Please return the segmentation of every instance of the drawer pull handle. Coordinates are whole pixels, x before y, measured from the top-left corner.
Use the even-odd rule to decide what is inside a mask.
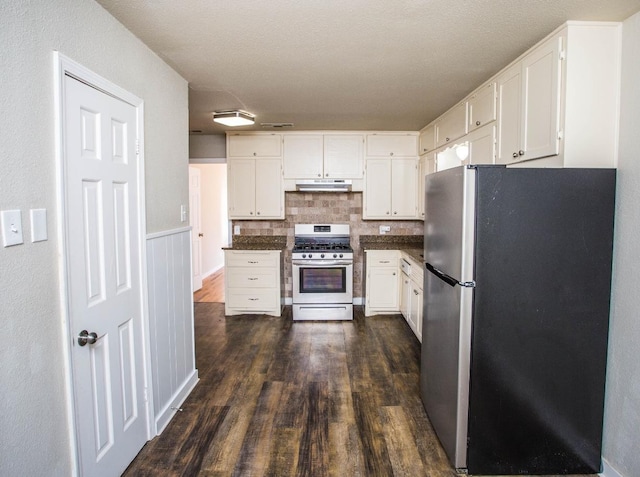
[[[258,278],[253,277],[249,277],[248,280],[253,281],[258,280]]]
[[[258,298],[249,298],[249,301],[257,301],[260,299]]]
[[[379,263],[391,263],[387,260],[380,260]]]
[[[248,261],[249,264],[256,264],[260,262],[257,261]]]

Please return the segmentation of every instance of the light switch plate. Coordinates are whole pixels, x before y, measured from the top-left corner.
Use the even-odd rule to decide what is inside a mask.
[[[21,219],[21,210],[6,210],[0,212],[2,231],[3,243],[4,247],[22,244],[23,242],[23,233]]]
[[[235,225],[234,228],[234,235],[240,235],[240,227],[239,225]]]
[[[30,212],[31,234],[31,241],[34,242],[46,241],[48,239],[47,228],[47,222],[46,209],[31,209]]]
[[[390,226],[386,225],[383,225],[379,226],[379,234],[385,234],[389,232],[390,232]]]

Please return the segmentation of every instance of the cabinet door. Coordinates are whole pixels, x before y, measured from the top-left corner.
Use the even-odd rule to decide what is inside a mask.
[[[423,288],[417,284],[418,283],[411,281],[410,294],[409,317],[408,321],[410,325],[420,342],[422,342],[422,317],[423,295]]]
[[[466,127],[467,123],[467,102],[465,101],[455,106],[445,113],[436,124],[436,145],[439,147],[449,143],[465,135],[467,131]]]
[[[556,155],[559,151],[558,129],[560,105],[559,79],[560,71],[560,54],[561,38],[555,38],[536,49],[522,60],[523,84],[522,148],[525,153],[523,159],[531,159]]]
[[[395,158],[390,160],[391,164],[391,192],[392,218],[397,219],[402,218],[417,219],[417,191],[418,175],[417,160],[409,158]]]
[[[364,135],[360,134],[332,134],[328,135],[324,135],[324,178],[347,179],[359,179],[363,178]]]
[[[397,267],[371,267],[368,272],[367,299],[371,309],[382,311],[398,311],[399,307],[399,293],[398,274]]]
[[[430,174],[436,172],[436,163],[435,152],[431,152],[422,156],[421,156],[419,164],[418,193],[417,197],[418,205],[418,217],[421,221],[425,219],[425,177]]]
[[[400,311],[403,316],[408,322],[410,318],[410,312],[411,292],[412,288],[411,285],[411,281],[408,276],[407,276],[400,272],[401,285],[400,290]]]
[[[488,125],[488,126],[478,129],[471,133],[466,137],[468,150],[469,164],[494,164],[495,160],[496,139],[495,134],[495,125]]]
[[[419,138],[419,152],[421,155],[433,150],[435,147],[436,142],[435,139],[435,124],[432,124],[421,131]]]
[[[280,159],[255,159],[255,202],[256,218],[262,219],[269,218],[284,218],[284,191],[282,181],[282,167]]]
[[[491,82],[483,87],[477,92],[471,96],[468,102],[468,130],[470,132],[496,120],[496,82]]]
[[[367,159],[364,191],[363,198],[364,203],[363,218],[391,218],[391,159]]]
[[[229,135],[227,144],[228,148],[227,153],[227,157],[281,157],[281,135],[277,134],[257,134],[253,135],[249,134],[236,134],[234,135]]]
[[[283,137],[283,157],[284,179],[315,179],[323,177],[323,136],[320,134],[285,134]]]
[[[228,208],[229,218],[253,218],[255,211],[255,159],[230,159],[228,162]]]
[[[417,156],[417,142],[418,138],[416,135],[400,134],[369,134],[367,137],[367,156],[375,157],[410,156]]]
[[[496,163],[501,164],[507,164],[518,160],[525,153],[520,147],[521,100],[522,83],[521,64],[517,63],[503,73],[497,80],[498,96],[498,106],[499,110],[498,119],[498,149]],[[522,154],[518,153],[522,150]]]

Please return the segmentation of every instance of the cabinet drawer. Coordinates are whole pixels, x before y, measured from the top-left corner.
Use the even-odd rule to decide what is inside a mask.
[[[229,289],[225,299],[228,307],[238,310],[271,310],[279,307],[279,294],[270,289],[249,289],[244,288],[240,289]]]
[[[279,252],[272,252],[268,251],[262,252],[231,251],[227,251],[226,256],[226,267],[248,267],[252,268],[257,267],[279,267]]]
[[[229,268],[226,273],[226,278],[229,288],[236,288],[240,287],[247,288],[275,288],[278,282],[277,273],[277,269],[261,268],[250,268],[243,267],[239,268]]]
[[[398,267],[399,265],[400,252],[397,250],[367,250],[367,266],[372,267]]]

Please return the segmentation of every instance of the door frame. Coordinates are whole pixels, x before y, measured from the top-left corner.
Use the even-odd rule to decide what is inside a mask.
[[[57,51],[53,51],[54,73],[55,139],[57,194],[57,227],[61,313],[62,325],[62,340],[65,368],[64,367],[70,450],[73,464],[73,475],[80,476],[79,443],[77,437],[77,428],[73,378],[72,354],[73,332],[70,319],[69,280],[69,261],[70,253],[66,239],[67,221],[65,193],[66,189],[65,176],[65,128],[64,113],[65,101],[64,84],[65,76],[69,76],[101,92],[132,105],[136,110],[136,129],[138,160],[138,179],[137,184],[138,200],[135,205],[138,210],[140,286],[141,321],[143,372],[145,404],[145,414],[148,441],[155,435],[153,414],[154,408],[151,378],[150,341],[147,285],[146,244],[146,229],[144,145],[144,101],[136,96],[67,57]]]

